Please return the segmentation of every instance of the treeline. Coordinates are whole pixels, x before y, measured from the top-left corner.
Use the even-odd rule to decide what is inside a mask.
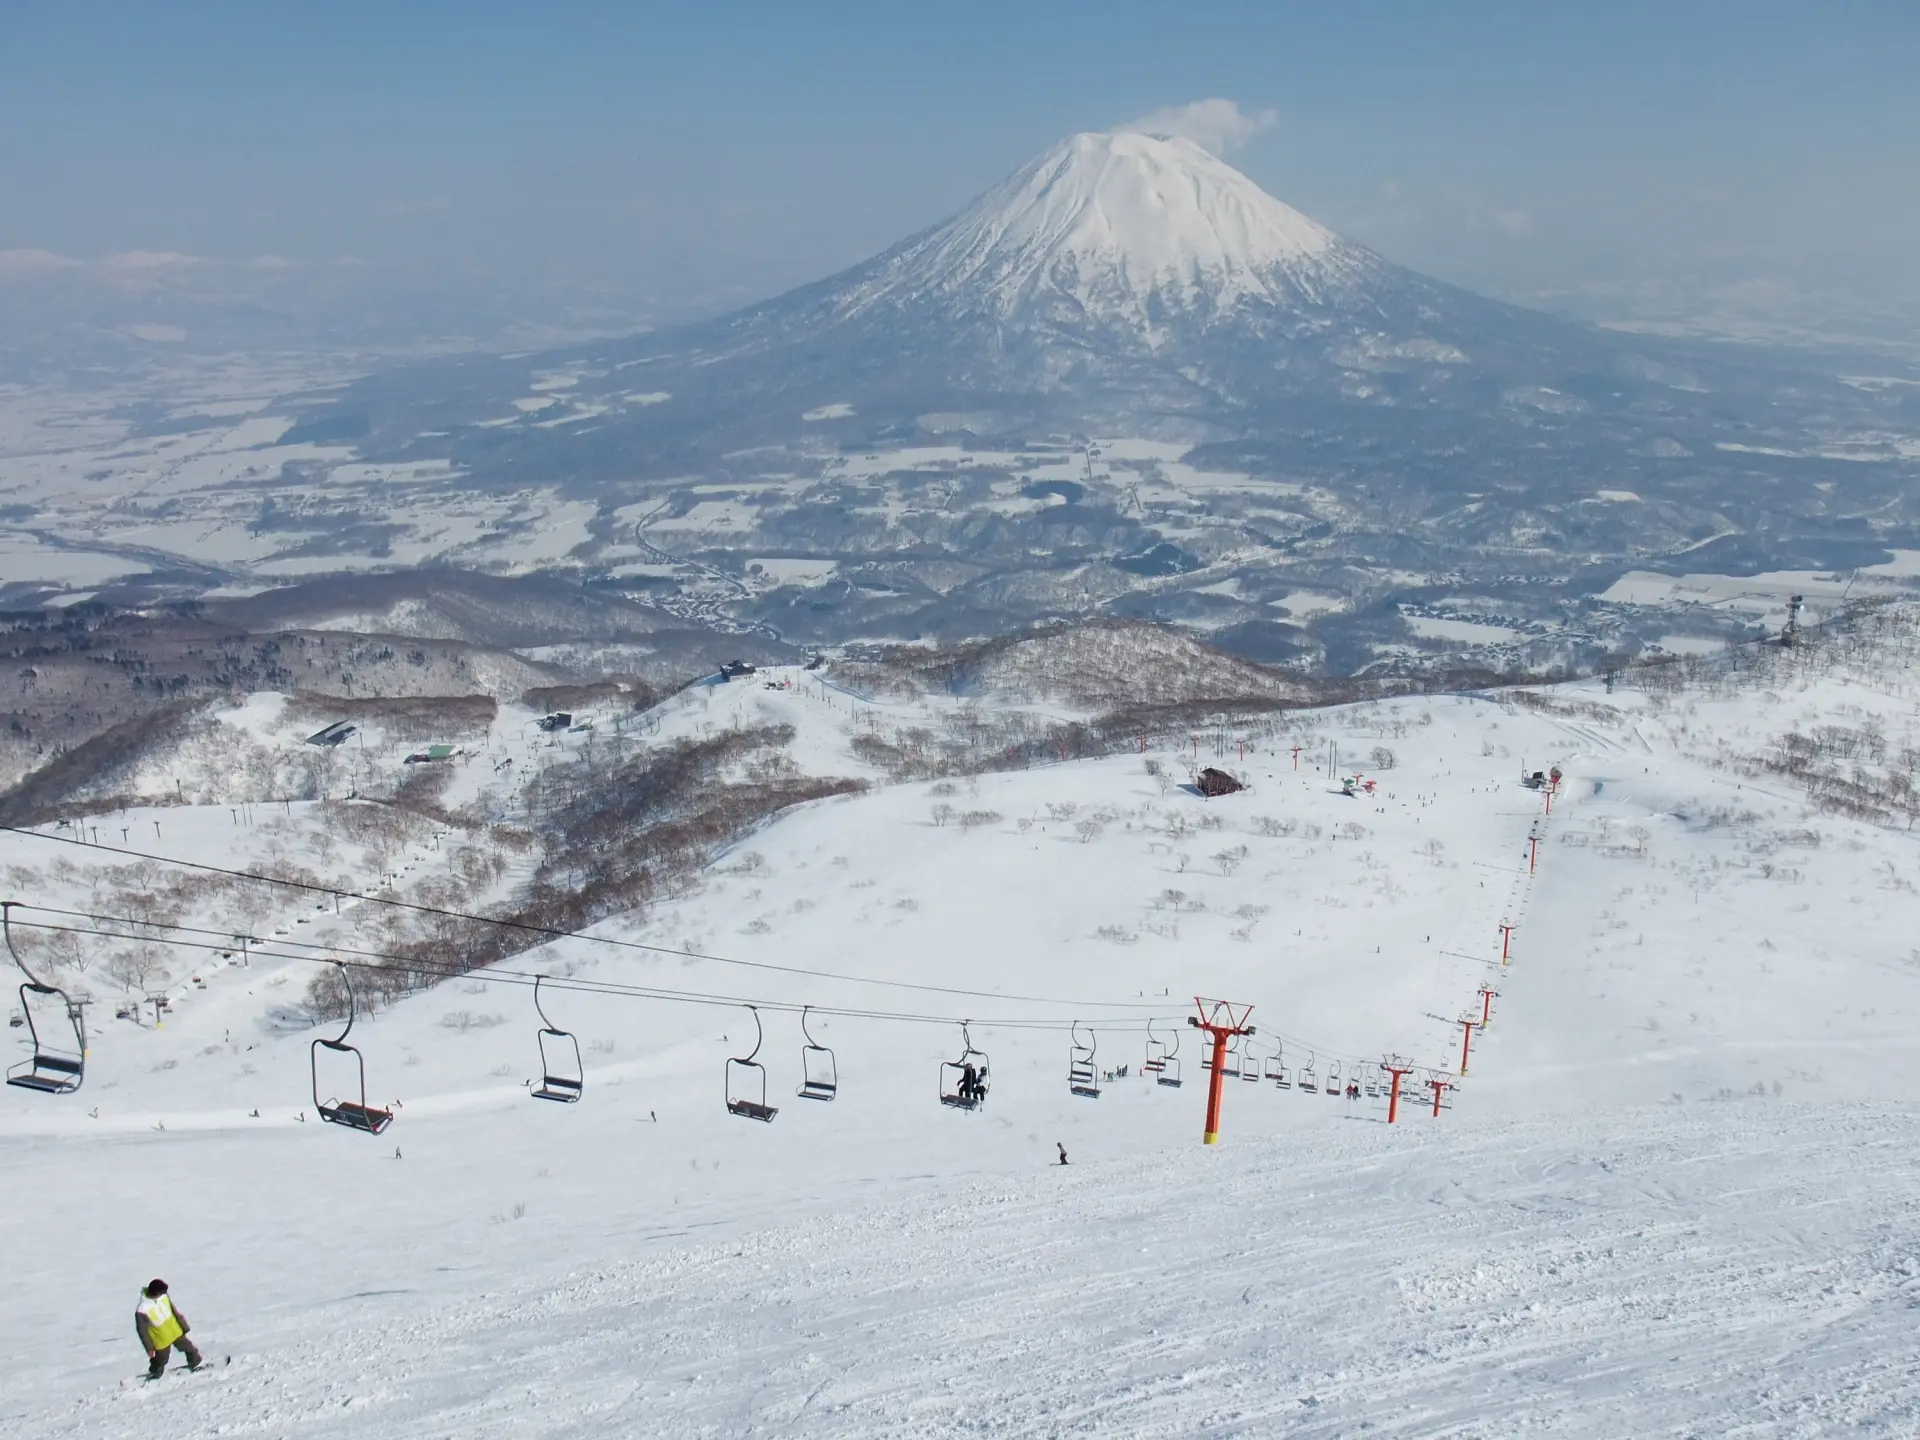
[[[794,737],[790,726],[769,726],[674,742],[628,756],[610,755],[604,748],[576,764],[549,769],[529,786],[528,803],[538,817],[528,838],[539,854],[533,877],[510,908],[492,920],[394,912],[390,939],[380,947],[398,957],[383,964],[356,967],[352,983],[363,1001],[378,1003],[431,985],[448,974],[480,969],[549,942],[555,932],[577,932],[615,915],[635,912],[690,880],[719,853],[783,810],[805,802],[863,790],[862,781],[805,777],[784,753]],[[308,995],[313,1012],[324,1017],[345,1014],[346,989],[339,971],[330,968],[317,975]]]

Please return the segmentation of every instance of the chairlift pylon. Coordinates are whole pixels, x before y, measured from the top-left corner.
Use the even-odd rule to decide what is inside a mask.
[[[576,1103],[583,1097],[584,1072],[577,1040],[571,1033],[554,1026],[544,1010],[540,997],[540,986],[545,976],[535,975],[534,1004],[542,1024],[538,1037],[542,1077],[538,1086],[530,1091],[531,1097],[563,1103]],[[567,1063],[570,1050],[571,1064]]]
[[[756,1021],[756,1044],[746,1057],[728,1058],[725,1069],[725,1089],[726,1107],[730,1114],[769,1123],[778,1114],[777,1108],[767,1104],[767,1078],[765,1068],[755,1058],[765,1037],[756,1006],[750,1004],[746,1006]]]
[[[803,1081],[797,1092],[798,1097],[831,1102],[837,1094],[837,1065],[834,1053],[830,1048],[818,1044],[812,1037],[806,1020],[811,1006],[803,1006],[801,1025],[804,1040],[802,1056],[803,1062]]]
[[[61,988],[42,982],[23,962],[12,941],[10,923],[11,911],[19,901],[0,902],[0,934],[12,959],[25,978],[19,989],[21,1019],[28,1032],[31,1057],[7,1069],[6,1083],[45,1094],[69,1094],[79,1089],[83,1083],[87,1049],[84,1030],[84,1005],[73,1001]],[[72,1049],[53,1044],[43,1037],[35,1017],[36,1001],[43,1005],[50,1001],[59,1003],[74,1034]]]
[[[973,1047],[970,1037],[970,1021],[962,1020],[963,1050],[956,1060],[942,1063],[939,1081],[939,1098],[942,1105],[970,1111],[977,1109],[984,1103],[989,1087],[989,1056]]]
[[[374,1135],[382,1133],[390,1124],[393,1117],[391,1111],[370,1106],[367,1101],[364,1058],[359,1050],[347,1041],[357,1017],[357,1002],[347,965],[339,961],[331,961],[339,968],[349,1003],[347,1023],[340,1035],[334,1039],[318,1038],[310,1046],[310,1063],[313,1097],[317,1113],[323,1121]],[[342,1100],[336,1097],[323,1102],[320,1098],[320,1053],[323,1049],[352,1057],[354,1063],[358,1100]]]
[[[1076,1020],[1071,1025],[1071,1053],[1069,1075],[1070,1093],[1087,1098],[1099,1098],[1101,1092],[1095,1058],[1097,1038],[1092,1030]],[[1087,1029],[1088,1039],[1083,1044],[1078,1037],[1083,1028]]]

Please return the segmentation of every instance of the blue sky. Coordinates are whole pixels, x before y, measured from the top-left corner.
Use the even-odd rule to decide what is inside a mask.
[[[1398,259],[1494,290],[1721,266],[1764,273],[1825,268],[1858,279],[1909,266],[1920,221],[1920,5],[1906,4],[1261,4],[540,4],[8,4],[0,5],[0,244],[89,256],[130,249],[482,267],[509,277],[573,278],[703,298],[756,294],[845,265],[950,211],[1056,138],[1209,96],[1276,119],[1228,157],[1278,196]]]

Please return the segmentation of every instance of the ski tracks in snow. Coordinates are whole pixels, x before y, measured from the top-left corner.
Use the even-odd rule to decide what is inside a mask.
[[[1800,1108],[1765,1101],[1524,1121],[1343,1127],[1292,1140],[1073,1168],[959,1187],[937,1203],[888,1203],[633,1262],[615,1262],[356,1330],[348,1312],[311,1343],[243,1359],[222,1384],[165,1391],[134,1407],[112,1391],[29,1421],[12,1433],[112,1437],[164,1433],[245,1436],[831,1436],[843,1440],[960,1435],[1604,1436],[1910,1434],[1920,1425],[1920,1374],[1910,1337],[1920,1294],[1920,1116],[1895,1108]]]

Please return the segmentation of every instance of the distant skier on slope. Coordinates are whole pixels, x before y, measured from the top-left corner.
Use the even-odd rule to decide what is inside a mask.
[[[203,1363],[201,1353],[187,1337],[189,1326],[185,1316],[175,1309],[169,1295],[167,1282],[155,1277],[143,1290],[135,1312],[136,1333],[149,1358],[148,1378],[158,1380],[165,1370],[171,1350],[177,1348],[185,1360],[189,1371],[197,1371]]]

